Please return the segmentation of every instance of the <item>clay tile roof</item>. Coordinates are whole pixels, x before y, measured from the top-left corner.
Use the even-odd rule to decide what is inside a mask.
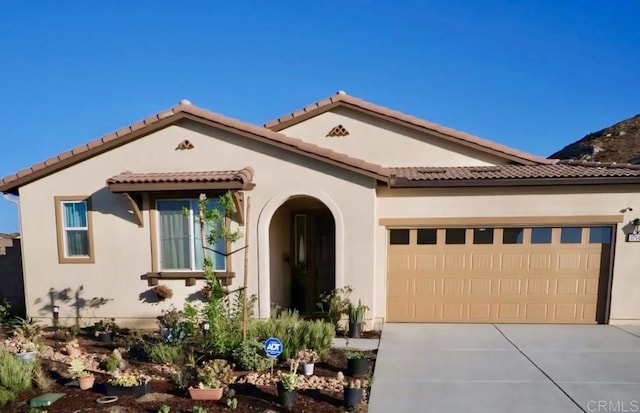
[[[573,161],[564,161],[554,165],[510,165],[467,167],[411,167],[391,168],[391,186],[462,186],[480,184],[488,186],[506,184],[512,185],[536,183],[541,184],[584,184],[626,182],[640,183],[640,166],[627,164],[623,165],[579,162]]]
[[[447,140],[454,142],[505,158],[523,164],[551,164],[557,161],[537,156],[463,132],[381,106],[363,100],[349,95],[341,90],[334,95],[274,120],[265,123],[264,127],[275,131],[279,131],[311,117],[321,114],[337,106],[345,106],[366,112],[392,121],[423,130],[428,133],[434,133]]]
[[[253,178],[253,169],[248,167],[243,169],[235,171],[208,171],[186,172],[152,173],[140,173],[124,172],[108,179],[106,184],[125,184],[148,183],[187,183],[228,182],[238,182],[244,184],[251,183]]]
[[[254,140],[271,145],[312,158],[380,180],[386,181],[388,177],[388,169],[376,164],[359,159],[317,146],[264,128],[223,116],[207,110],[199,108],[187,102],[181,102],[179,105],[126,127],[68,151],[48,159],[42,164],[37,164],[31,167],[0,179],[0,192],[9,193],[16,193],[19,187],[77,163],[146,135],[185,118],[198,122],[231,131]]]

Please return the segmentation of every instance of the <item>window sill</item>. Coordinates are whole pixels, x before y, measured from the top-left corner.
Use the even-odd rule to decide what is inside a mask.
[[[185,280],[185,286],[194,286],[197,280],[205,279],[203,271],[187,271],[183,272],[177,271],[164,271],[162,272],[149,272],[144,276],[147,280],[149,286],[154,286],[159,284],[159,280]],[[222,272],[219,271],[215,272],[216,278],[218,278],[223,286],[230,286],[234,277],[235,279],[235,272]]]

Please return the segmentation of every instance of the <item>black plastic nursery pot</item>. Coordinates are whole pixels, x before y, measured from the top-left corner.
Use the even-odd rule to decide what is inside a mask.
[[[349,337],[352,338],[359,338],[361,337],[362,323],[355,323],[349,322],[348,327],[349,333]]]
[[[152,391],[150,383],[146,383],[143,385],[134,386],[130,387],[117,386],[106,382],[105,387],[105,393],[109,396],[130,396],[139,397]]]
[[[292,409],[296,402],[297,398],[297,394],[296,390],[290,391],[285,390],[281,383],[277,383],[278,401],[281,405],[288,409]]]
[[[360,377],[365,376],[368,372],[369,363],[367,358],[360,358],[358,359],[347,359],[347,375],[353,377]]]
[[[111,343],[113,339],[113,333],[109,332],[98,332],[96,336],[97,340],[104,343]]]
[[[344,387],[344,398],[343,403],[345,407],[352,407],[358,405],[362,400],[363,392],[363,388],[352,388]]]

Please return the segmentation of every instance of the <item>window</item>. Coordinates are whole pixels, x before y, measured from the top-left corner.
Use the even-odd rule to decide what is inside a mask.
[[[422,245],[433,245],[437,244],[437,229],[417,229],[417,244]]]
[[[390,245],[409,245],[409,229],[390,229]]]
[[[473,244],[493,244],[494,232],[494,228],[474,228],[473,237]]]
[[[503,228],[503,244],[523,244],[523,235],[524,231],[523,228]]]
[[[612,236],[612,227],[590,227],[589,242],[590,243],[610,244]]]
[[[535,227],[531,229],[531,244],[546,244],[551,243],[552,232],[552,228],[546,227]]]
[[[158,213],[160,270],[169,271],[201,271],[203,267],[202,240],[198,218],[198,201],[194,199],[182,200],[159,200],[155,202]],[[225,271],[225,241],[221,238],[213,245],[208,245],[207,255],[211,258],[215,271]],[[208,201],[211,209],[218,207],[217,201],[212,199]],[[204,228],[206,238],[209,234],[212,228],[208,226]]]
[[[572,244],[581,243],[582,233],[582,228],[578,227],[562,227],[561,230],[561,238],[560,242],[563,244]]]
[[[55,206],[58,248],[58,258],[60,263],[94,263],[91,221],[91,211],[89,197],[83,196],[66,196],[64,197],[55,197]]]
[[[462,228],[451,228],[447,229],[446,228],[445,241],[446,244],[465,244],[465,239],[466,229]]]

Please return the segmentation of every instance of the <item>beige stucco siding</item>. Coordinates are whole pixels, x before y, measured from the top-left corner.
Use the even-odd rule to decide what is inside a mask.
[[[248,166],[254,167],[256,188],[246,193],[251,199],[251,215],[249,219],[251,233],[249,285],[250,293],[258,293],[258,286],[269,278],[268,267],[258,269],[258,255],[269,255],[268,250],[259,250],[260,243],[259,226],[260,220],[268,226],[271,216],[264,213],[265,205],[273,205],[285,193],[304,194],[309,187],[337,207],[343,229],[344,261],[337,271],[343,284],[352,284],[364,302],[373,302],[372,288],[375,192],[373,179],[219,130],[190,122],[168,127],[20,188],[21,217],[25,268],[27,308],[31,316],[50,317],[50,291],[60,292],[70,287],[69,300],[58,297],[62,317],[74,317],[75,293],[96,307],[86,304],[81,310],[81,317],[101,317],[152,318],[172,302],[181,307],[184,299],[202,286],[185,287],[184,281],[165,281],[174,291],[174,299],[155,306],[141,301],[140,294],[148,290],[147,282],[139,278],[151,270],[150,232],[149,211],[144,210],[144,227],[138,228],[123,196],[111,193],[105,186],[105,180],[124,171],[141,172],[155,172],[235,170]],[[95,264],[58,264],[53,196],[62,195],[92,195]],[[240,253],[233,256],[233,270],[237,272],[234,288],[241,284],[244,255]],[[269,287],[260,299],[260,316],[269,314]],[[177,151],[176,146],[187,138],[196,147],[191,150]]]
[[[333,150],[385,166],[473,166],[505,164],[505,159],[457,144],[447,142],[442,139],[369,115],[348,108],[338,107],[284,129],[281,132]],[[342,137],[327,137],[328,132],[337,125],[343,125],[348,131],[350,135]]]
[[[496,217],[618,215],[623,216],[623,222],[617,225],[615,255],[611,300],[610,323],[640,322],[640,284],[638,280],[640,244],[627,242],[625,234],[632,230],[628,223],[637,216],[640,209],[640,186],[616,186],[511,188],[460,188],[428,190],[378,190],[379,196],[377,203],[377,218],[395,218]],[[386,261],[380,261],[376,264],[375,283],[380,288],[376,291],[375,300],[377,308],[386,308],[385,293]],[[376,232],[376,255],[386,257],[387,233],[385,227],[378,225]],[[626,207],[633,207],[633,212],[619,212]]]

